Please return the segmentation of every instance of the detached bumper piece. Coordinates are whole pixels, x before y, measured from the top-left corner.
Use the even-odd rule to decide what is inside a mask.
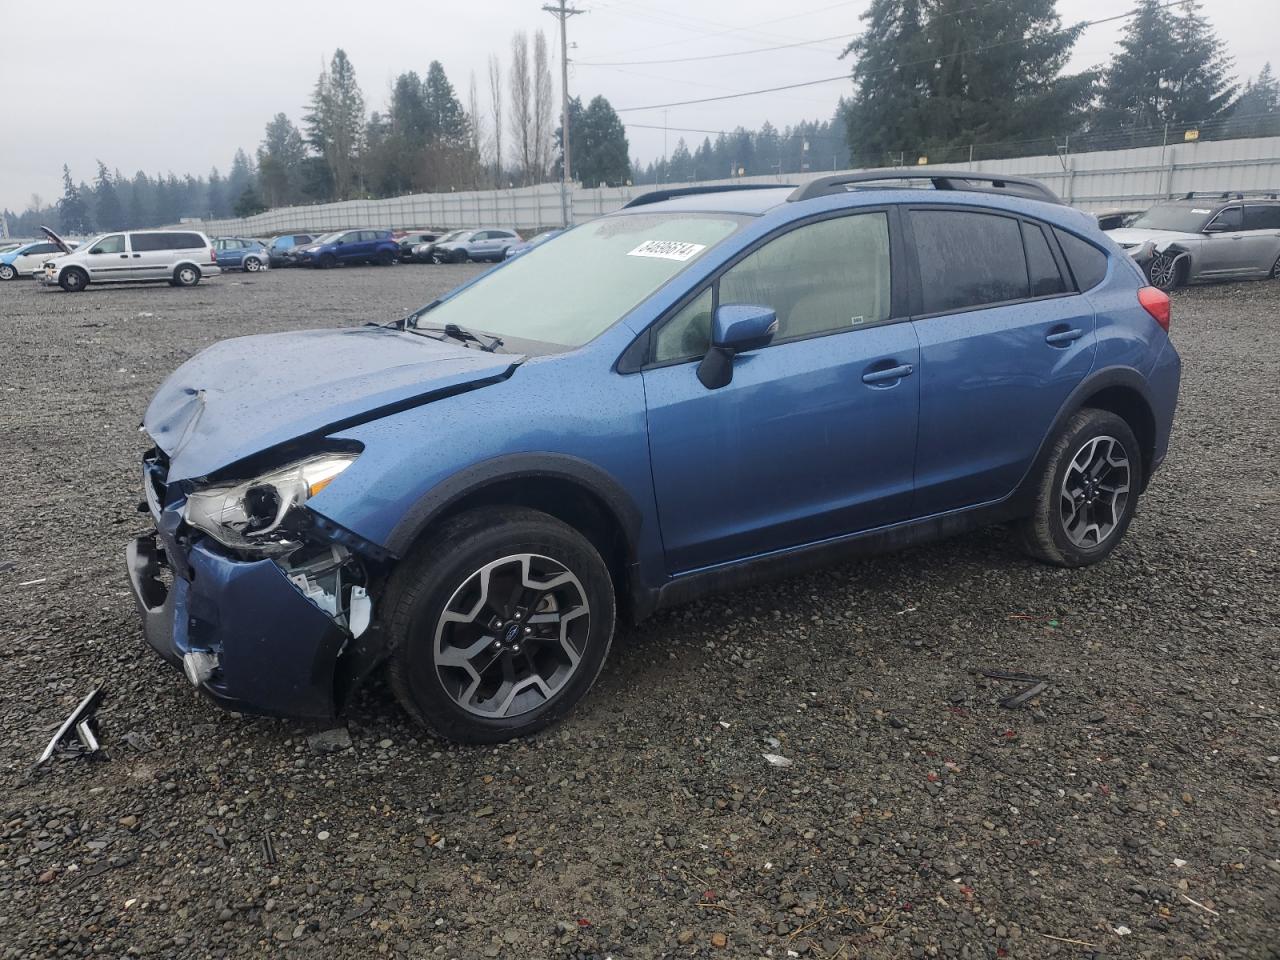
[[[148,643],[167,661],[183,670],[190,682],[220,705],[234,711],[301,718],[331,719],[335,714],[335,663],[351,635],[335,619],[303,595],[282,569],[270,559],[243,561],[222,556],[199,542],[171,563],[169,554],[163,533],[141,536],[127,545],[126,560],[130,581]]]

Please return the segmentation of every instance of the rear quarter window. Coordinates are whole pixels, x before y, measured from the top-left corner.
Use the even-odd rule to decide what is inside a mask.
[[[1070,233],[1055,227],[1054,232],[1062,249],[1064,256],[1073,275],[1078,289],[1082,291],[1090,289],[1101,283],[1107,273],[1107,255],[1093,245]]]

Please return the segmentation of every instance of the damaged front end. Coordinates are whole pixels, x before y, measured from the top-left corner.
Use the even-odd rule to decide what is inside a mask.
[[[352,688],[381,658],[373,633],[373,599],[389,558],[385,552],[306,508],[305,503],[336,478],[359,454],[359,449],[336,447],[269,469],[242,467],[232,479],[167,482],[168,458],[158,447],[144,456],[144,509],[152,514],[157,531],[134,540],[126,550],[129,575],[149,643],[168,661],[182,667],[189,681],[225,707],[244,712],[327,719],[339,712]]]

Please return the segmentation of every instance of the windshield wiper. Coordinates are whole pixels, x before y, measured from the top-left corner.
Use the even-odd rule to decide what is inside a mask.
[[[491,335],[472,331],[454,323],[447,323],[441,327],[435,326],[424,326],[415,324],[414,329],[440,333],[447,337],[457,340],[465,344],[476,343],[480,349],[486,352],[495,352],[505,343],[501,338]]]

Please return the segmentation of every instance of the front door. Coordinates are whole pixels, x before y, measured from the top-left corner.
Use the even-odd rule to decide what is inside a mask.
[[[133,272],[131,256],[126,244],[124,234],[112,234],[101,239],[88,250],[83,262],[89,274],[91,281],[98,282],[129,279]]]
[[[1094,310],[1086,295],[1073,292],[1049,231],[1035,223],[993,213],[935,208],[912,210],[910,220],[921,280],[915,327],[920,343],[920,427],[913,515],[926,516],[999,499],[1011,492],[1023,476],[1063,403],[1092,367],[1096,346]]]
[[[1243,209],[1241,204],[1233,204],[1220,211],[1207,226],[1206,237],[1201,245],[1199,270],[1197,276],[1201,278],[1214,277],[1225,278],[1247,274],[1249,270],[1243,221]]]
[[[864,530],[905,519],[910,506],[918,406],[918,345],[901,296],[895,299],[888,210],[874,210],[807,223],[762,244],[655,329],[650,363],[644,373],[653,478],[669,574],[674,574]],[[718,389],[706,389],[697,377],[698,360],[706,352],[714,307],[732,303],[758,304],[776,310],[779,328],[772,345],[736,357],[730,384]]]

